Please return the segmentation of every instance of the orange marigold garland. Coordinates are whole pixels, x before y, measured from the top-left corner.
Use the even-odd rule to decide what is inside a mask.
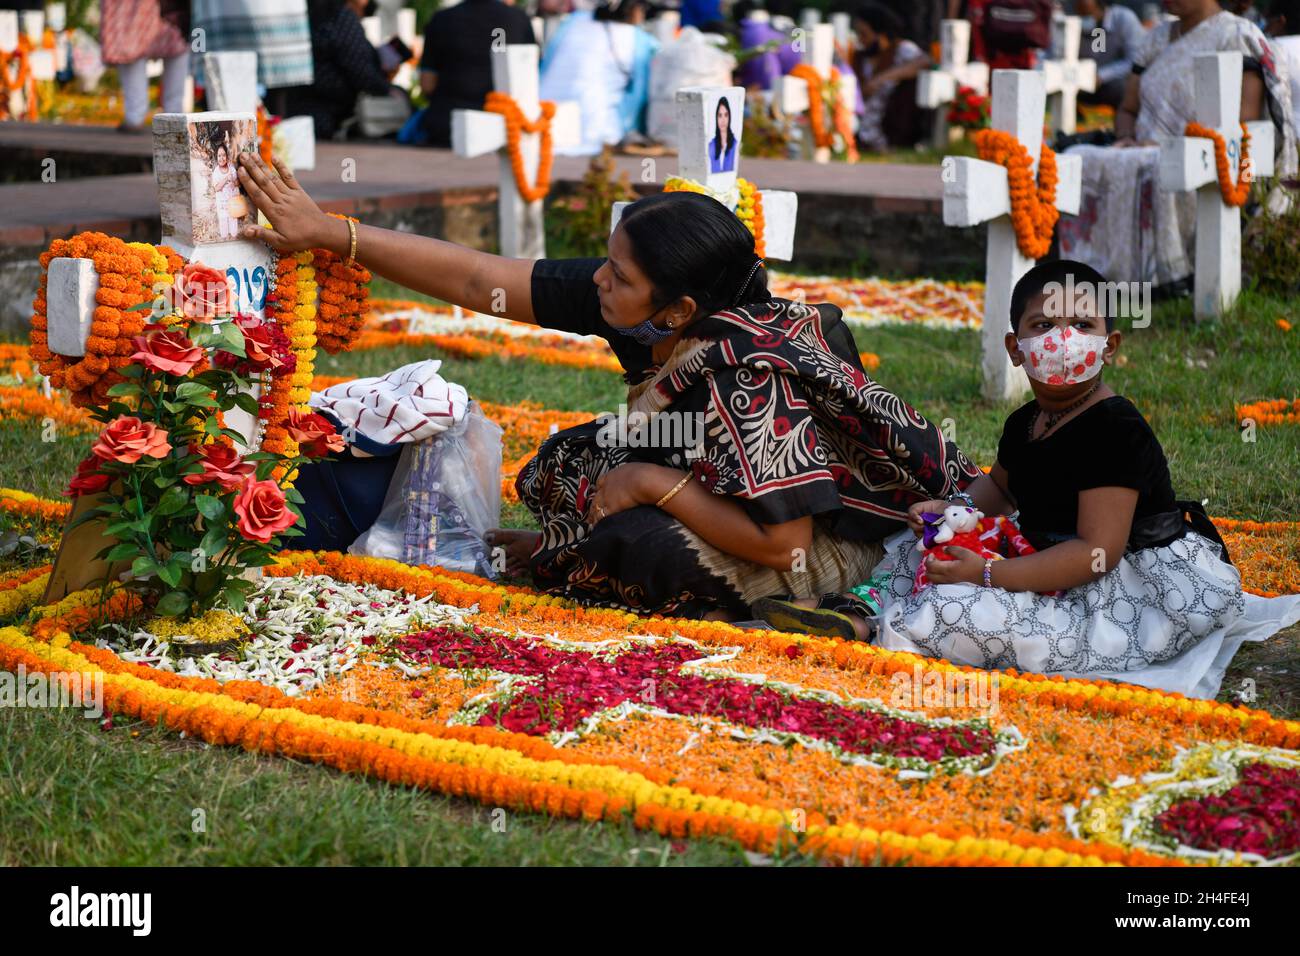
[[[29,42],[24,34],[20,39],[19,47],[11,53],[0,51],[0,119],[10,119],[9,108],[11,93],[23,93],[25,108],[22,118],[28,121],[37,121],[39,114],[39,108],[36,82],[31,69],[29,54]],[[15,74],[11,75],[11,70],[16,63],[17,69]]]
[[[833,149],[834,137],[838,133],[843,143],[847,161],[854,162],[859,158],[852,131],[852,112],[839,95],[839,71],[832,67],[829,86],[833,96],[832,121],[830,126],[826,124],[823,80],[814,67],[801,62],[790,71],[789,76],[804,80],[808,87],[809,107],[809,123],[815,145],[819,148]]]
[[[509,94],[499,91],[492,91],[487,95],[484,110],[503,115],[506,126],[507,148],[517,189],[527,203],[543,199],[549,191],[553,155],[551,123],[556,107],[554,102],[541,101],[539,114],[536,120],[528,121],[518,104]],[[532,185],[528,181],[521,150],[521,138],[523,133],[540,134],[540,153],[536,181]]]
[[[1241,155],[1239,167],[1239,178],[1236,184],[1232,182],[1231,171],[1224,138],[1218,131],[1195,122],[1190,122],[1184,130],[1188,137],[1210,139],[1213,143],[1215,155],[1217,178],[1224,203],[1229,206],[1240,207],[1245,204],[1251,191],[1252,181],[1247,172],[1250,168],[1249,147],[1250,136],[1245,123],[1241,124],[1243,136],[1241,146]]]
[[[67,389],[75,405],[103,404],[112,385],[123,380],[117,369],[129,363],[133,349],[131,338],[142,331],[149,312],[135,308],[151,300],[154,274],[150,257],[118,238],[94,232],[83,233],[66,240],[56,239],[39,259],[42,269],[38,291],[33,303],[30,337],[32,355],[39,363],[40,372],[49,377],[53,386]],[[79,359],[51,352],[48,345],[47,291],[49,262],[60,257],[92,259],[100,281],[90,332],[85,345],[85,355]]]
[[[1032,170],[1033,163],[1027,149],[1012,133],[988,129],[975,132],[973,137],[981,160],[996,163],[1006,167],[1011,204],[1011,218],[1020,251],[1029,259],[1038,260],[1048,253],[1059,213],[1055,203],[1058,178],[1055,152],[1044,143],[1042,147],[1036,185]]]
[[[317,288],[317,300],[315,308],[315,334],[319,345],[331,354],[350,350],[365,324],[369,314],[369,282],[372,274],[358,262],[348,265],[344,258],[325,249],[316,249],[312,251],[315,284]]]

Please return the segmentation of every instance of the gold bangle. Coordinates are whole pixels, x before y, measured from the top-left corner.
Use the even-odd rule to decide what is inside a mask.
[[[656,507],[661,508],[681,490],[693,477],[693,473],[687,473],[675,486],[656,502]]]
[[[356,264],[355,260],[357,245],[357,234],[355,221],[350,218],[344,218],[349,230],[350,240],[350,245],[349,254],[345,264],[350,267]]]

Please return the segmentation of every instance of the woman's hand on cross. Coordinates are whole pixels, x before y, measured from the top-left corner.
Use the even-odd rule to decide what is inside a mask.
[[[262,240],[280,253],[291,253],[316,248],[324,248],[342,255],[347,254],[350,245],[348,227],[344,221],[326,215],[299,184],[289,169],[279,160],[273,161],[277,175],[272,174],[259,157],[243,153],[240,157],[239,179],[253,204],[268,220],[270,227],[253,224],[242,227],[242,238]]]

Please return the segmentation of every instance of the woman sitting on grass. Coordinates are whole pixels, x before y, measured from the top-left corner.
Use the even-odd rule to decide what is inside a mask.
[[[756,598],[773,593],[817,594],[849,589],[881,559],[883,538],[904,526],[910,503],[956,492],[979,475],[978,469],[925,418],[865,374],[851,333],[834,305],[806,306],[771,296],[751,232],[725,206],[704,195],[678,191],[642,199],[626,208],[604,259],[526,261],[502,258],[440,241],[366,226],[357,227],[355,256],[370,269],[402,285],[482,313],[606,339],[621,363],[629,386],[625,429],[598,420],[560,432],[547,440],[516,481],[520,497],[536,517],[542,531],[497,531],[493,542],[505,546],[511,570],[529,570],[538,587],[585,603],[714,619],[743,618]],[[244,158],[240,179],[273,228],[247,227],[245,238],[262,238],[283,253],[322,246],[347,257],[352,243],[347,222],[324,215],[283,168],[278,179],[254,157]],[[636,428],[638,414],[655,420],[644,430]]]
[[[920,540],[904,541],[874,577],[890,574],[888,585],[881,584],[877,619],[854,594],[799,601],[769,599],[756,603],[755,612],[777,627],[866,640],[878,626],[880,646],[945,658],[958,664],[1078,676],[1106,676],[1188,692],[1213,693],[1230,658],[1243,639],[1263,639],[1300,615],[1299,598],[1274,605],[1272,614],[1246,615],[1240,575],[1200,504],[1176,500],[1162,446],[1136,406],[1104,384],[1101,372],[1117,355],[1122,335],[1100,310],[1104,279],[1083,263],[1058,261],[1037,265],[1018,282],[1011,301],[1012,329],[1005,341],[1011,360],[1028,373],[1035,398],[1007,418],[994,467],[957,496],[988,516],[1019,514],[1019,527],[1037,553],[991,561],[964,547],[946,547],[947,560],[923,554]],[[942,513],[950,502],[938,499],[911,505],[908,524],[919,539],[923,512]],[[913,593],[916,574],[923,559],[930,584]],[[1084,292],[1074,303],[1065,299],[1066,288]],[[1255,619],[1270,616],[1274,626],[1255,627]]]

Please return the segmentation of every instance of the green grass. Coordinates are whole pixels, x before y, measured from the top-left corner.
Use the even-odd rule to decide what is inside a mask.
[[[307,764],[206,745],[140,724],[118,723],[108,732],[78,711],[1,708],[0,717],[0,806],[0,866],[213,865],[584,865],[614,866],[745,865],[749,859],[740,847],[723,841],[671,841],[630,826],[581,823],[496,808],[340,773]],[[784,855],[771,862],[798,865],[806,860]]]
[[[491,828],[491,808],[287,761],[205,746],[136,724],[105,732],[73,712],[0,709],[0,864],[378,864],[401,863],[650,865],[745,863],[747,858],[732,846],[702,840],[678,847],[629,827],[588,825],[512,812],[504,834]],[[1108,381],[1142,408],[1165,447],[1179,494],[1207,498],[1212,515],[1293,521],[1300,512],[1300,444],[1296,427],[1261,428],[1253,443],[1242,441],[1233,406],[1251,399],[1300,396],[1300,331],[1284,333],[1274,325],[1277,318],[1297,319],[1293,304],[1248,293],[1235,314],[1218,323],[1194,323],[1185,303],[1158,306],[1150,328],[1125,333],[1125,366],[1107,371]],[[957,443],[982,465],[992,461],[1008,407],[979,399],[978,335],[890,326],[857,331],[858,346],[882,356],[876,378],[934,420],[952,419]],[[423,358],[444,358],[444,374],[485,400],[503,403],[530,399],[550,408],[598,411],[616,408],[626,392],[617,374],[501,360],[463,361],[426,350],[403,348],[320,357],[318,372],[328,375],[371,375]],[[89,436],[63,434],[43,443],[39,424],[0,422],[0,484],[55,498],[89,444]],[[1300,686],[1293,663],[1300,655],[1300,628],[1262,645],[1247,645],[1225,678],[1223,700],[1249,676],[1258,684],[1258,706],[1288,717],[1300,713]],[[527,510],[513,505],[502,516],[505,525],[533,526]],[[206,810],[207,834],[191,832],[191,810]],[[408,292],[380,287],[376,295],[411,297]]]

